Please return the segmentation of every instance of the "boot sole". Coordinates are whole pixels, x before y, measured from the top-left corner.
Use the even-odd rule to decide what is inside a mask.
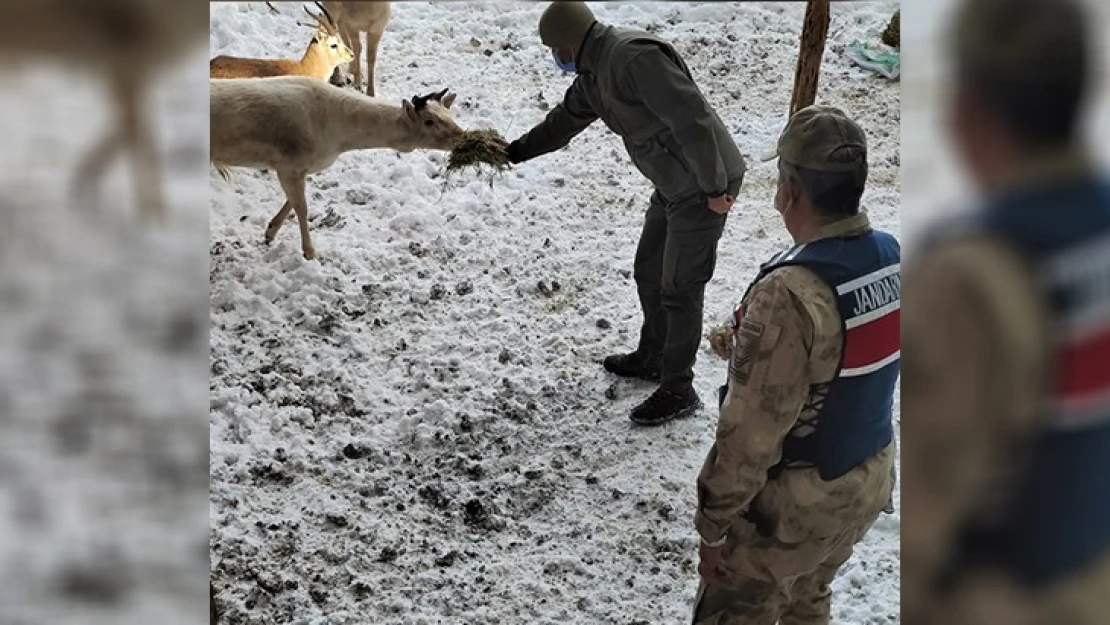
[[[634,416],[630,416],[630,420],[637,425],[646,426],[654,426],[659,425],[690,416],[695,413],[703,407],[703,403],[699,400],[696,404],[682,409],[673,413],[665,419],[655,420],[648,420],[638,419]]]
[[[661,378],[660,374],[625,374],[619,373],[606,369],[607,372],[623,379],[644,381],[656,383],[660,382]]]
[[[654,382],[659,382],[661,378],[661,373],[656,372],[646,373],[634,373],[614,371],[603,364],[603,369],[607,372],[618,377],[625,379],[633,379]]]

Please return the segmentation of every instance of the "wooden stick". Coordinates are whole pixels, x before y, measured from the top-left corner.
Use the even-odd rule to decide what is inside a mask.
[[[815,102],[819,75],[830,20],[829,7],[829,0],[810,0],[807,5],[800,43],[799,54],[790,108],[791,116],[798,110],[811,105]]]

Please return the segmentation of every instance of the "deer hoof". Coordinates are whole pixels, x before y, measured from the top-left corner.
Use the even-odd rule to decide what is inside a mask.
[[[303,251],[304,258],[309,261],[316,260],[317,256],[315,250],[312,248],[305,248]]]

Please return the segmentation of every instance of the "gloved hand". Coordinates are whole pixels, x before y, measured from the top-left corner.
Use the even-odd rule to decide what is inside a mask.
[[[519,138],[508,144],[506,150],[509,162],[513,164],[517,164],[529,160],[522,157],[520,151],[521,147]]]

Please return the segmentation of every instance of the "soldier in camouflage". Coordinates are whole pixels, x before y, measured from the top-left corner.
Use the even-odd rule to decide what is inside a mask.
[[[717,245],[747,166],[725,125],[694,82],[691,72],[673,46],[646,32],[601,24],[583,2],[554,2],[545,11],[538,25],[542,42],[551,49],[556,65],[576,75],[562,103],[553,108],[543,121],[507,146],[509,160],[517,164],[560,149],[599,118],[621,138],[634,164],[655,186],[635,256],[634,275],[644,319],[636,351],[605,357],[604,368],[615,375],[660,383],[656,391],[632,411],[631,420],[640,425],[654,425],[694,413],[702,403],[693,387],[693,368],[701,340],[704,290],[715,270]]]
[[[906,348],[903,412],[902,624],[911,625],[1104,625],[1110,622],[1110,180],[1081,143],[1082,104],[1092,82],[1094,58],[1082,8],[1075,0],[968,0],[956,11],[952,26],[954,85],[949,112],[951,137],[968,177],[982,195],[979,207],[938,228],[906,267],[907,298],[903,329]]]
[[[891,403],[898,373],[898,245],[892,236],[872,229],[859,207],[867,175],[866,142],[862,129],[837,108],[814,105],[794,114],[776,145],[780,177],[774,203],[797,245],[767,262],[740,303],[730,341],[713,341],[717,354],[730,359],[727,386],[722,389],[719,422],[715,440],[697,480],[699,502],[694,522],[701,539],[700,584],[694,607],[694,624],[825,625],[830,619],[830,582],[892,498],[895,464]]]

